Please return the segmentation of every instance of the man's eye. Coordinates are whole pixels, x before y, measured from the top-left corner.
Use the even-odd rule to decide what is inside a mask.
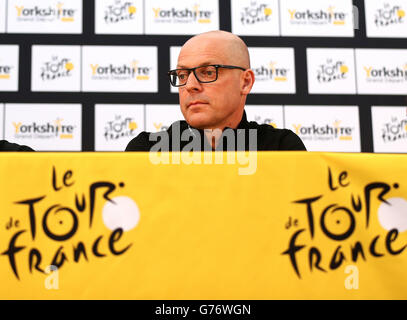
[[[209,69],[202,69],[201,71],[200,69],[200,74],[204,76],[211,76],[213,75],[213,71]]]
[[[180,80],[183,80],[187,78],[187,73],[180,73],[177,75]]]

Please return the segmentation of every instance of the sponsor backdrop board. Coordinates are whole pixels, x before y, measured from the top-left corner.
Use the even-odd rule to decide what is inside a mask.
[[[357,75],[357,84],[359,94],[385,94],[389,95],[394,94],[407,96],[407,49],[356,49]]]
[[[255,81],[251,93],[276,93],[295,94],[296,90],[295,83],[295,71],[294,48],[256,48],[250,47],[249,51],[251,62],[251,68],[253,69],[255,76]]]
[[[331,49],[307,48],[308,85],[310,94],[356,94],[356,82],[354,49],[329,48]]]
[[[95,0],[95,34],[142,34],[144,25],[143,5],[144,1],[142,0],[134,0],[130,1],[126,0]]]
[[[140,132],[144,131],[144,105],[128,105],[110,104],[108,105],[100,104],[95,105],[95,151],[123,151],[126,147],[130,140],[137,136]]]
[[[5,139],[20,144],[31,146],[34,150],[43,151],[80,151],[81,147],[82,119],[81,104],[5,104]]]
[[[81,50],[80,46],[58,46],[34,45],[32,48],[31,79],[32,91],[66,91],[77,92],[81,90]]]
[[[285,112],[285,124],[286,128],[293,130],[303,141],[308,151],[319,151],[360,152],[360,132],[358,107],[346,106],[286,106],[284,110]]]
[[[250,0],[231,0],[231,12],[232,32],[239,35],[246,36],[280,36],[279,8],[279,0],[256,1]]]
[[[11,33],[48,33],[71,34],[78,34],[82,33],[82,0],[72,0],[63,2],[56,0],[42,0],[38,1],[28,0],[6,0],[8,9],[7,18],[7,31]]]
[[[367,36],[375,38],[407,38],[407,19],[406,15],[407,9],[407,0],[395,0],[391,1],[385,0],[365,0],[366,16],[366,22]]]
[[[176,34],[180,35],[191,34],[195,34],[219,29],[219,0],[177,0],[177,2],[165,0],[151,0],[145,2],[145,24],[146,28],[145,32],[148,34],[168,34],[172,35]]]
[[[157,71],[157,47],[151,46],[84,46],[82,52],[82,73],[83,91],[100,92],[157,92],[158,88]]]
[[[374,152],[391,153],[407,153],[407,106],[403,107],[385,106],[374,106],[372,109],[373,135],[374,143]]]
[[[282,106],[282,128],[287,126],[283,111],[290,106],[307,106],[323,107],[332,111],[337,106],[357,106],[360,126],[360,152],[382,152],[375,139],[377,124],[373,123],[373,106],[379,106],[391,115],[392,107],[403,107],[407,105],[406,0],[263,0],[179,0],[175,1],[161,0],[71,0],[67,1],[47,0],[1,0],[0,6],[0,103],[29,105],[74,103],[82,105],[81,147],[77,151],[119,150],[127,138],[122,136],[117,142],[102,143],[98,132],[106,127],[95,119],[101,115],[95,105],[113,105],[105,108],[107,122],[114,105],[120,110],[122,106],[139,105],[146,111],[143,120],[135,120],[137,127],[132,134],[145,129],[157,130],[154,126],[168,127],[174,119],[183,119],[178,108],[173,108],[175,114],[165,109],[153,123],[148,121],[150,104],[153,115],[154,106],[178,104],[178,90],[170,86],[167,75],[169,69],[175,68],[180,48],[189,37],[200,32],[219,29],[233,32],[241,36],[250,49],[252,68],[257,77],[252,91],[247,98],[247,105],[260,108],[247,109],[247,116],[266,121],[272,116],[281,121],[274,112],[270,115],[267,110],[276,110],[274,106]],[[318,145],[317,150],[325,151],[359,150],[355,147],[342,149],[343,144]],[[316,121],[325,120],[325,114],[313,112]],[[40,145],[44,143],[38,136],[30,146]],[[403,148],[389,147],[390,152],[402,152]],[[35,107],[31,113],[37,117]]]
[[[283,36],[301,36],[324,37],[354,37],[353,20],[353,7],[352,0],[315,0],[309,1],[289,0],[280,1],[281,23],[281,32]]]
[[[0,91],[18,91],[19,64],[19,45],[0,45]]]

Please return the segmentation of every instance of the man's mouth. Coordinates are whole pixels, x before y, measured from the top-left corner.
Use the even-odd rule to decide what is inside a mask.
[[[193,106],[207,104],[207,102],[199,101],[194,101],[190,102],[187,106],[188,108]]]

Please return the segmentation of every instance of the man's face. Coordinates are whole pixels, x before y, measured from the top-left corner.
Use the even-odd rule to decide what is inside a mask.
[[[187,123],[195,128],[204,129],[208,129],[223,128],[230,125],[230,121],[237,116],[241,116],[244,104],[244,97],[241,91],[242,75],[243,71],[238,69],[228,69],[218,68],[218,78],[215,82],[209,83],[199,83],[192,71],[185,86],[179,87],[179,97],[181,110]],[[199,66],[215,64],[235,65],[228,57],[227,47],[222,40],[202,37],[191,40],[184,45],[179,55],[177,68],[191,68]]]

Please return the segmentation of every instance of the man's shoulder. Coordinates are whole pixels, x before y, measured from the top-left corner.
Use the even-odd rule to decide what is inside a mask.
[[[249,129],[257,129],[258,141],[258,151],[277,150],[286,151],[290,150],[295,151],[302,151],[306,150],[305,146],[299,136],[289,129],[283,128],[277,128],[271,125],[265,124],[259,124],[256,122],[251,121],[249,124]]]
[[[279,150],[283,151],[290,150],[307,150],[299,137],[292,131],[288,129],[284,129],[274,128],[273,126],[265,124],[259,124],[255,122],[250,122],[244,127],[247,129],[255,129],[257,134],[257,150],[262,151],[274,151]],[[190,127],[185,120],[180,120],[171,124],[171,125],[168,129],[158,132],[150,132],[144,131],[131,140],[124,151],[142,151],[149,152],[157,142],[161,142],[162,146],[166,146],[169,150],[171,146],[170,142],[173,135],[181,137],[182,132]]]
[[[260,124],[254,121],[250,121],[248,125],[249,129],[256,129],[260,132],[258,133],[266,134],[270,134],[282,136],[289,135],[295,132],[293,132],[289,129],[273,127],[275,126],[268,124]]]
[[[150,151],[153,146],[157,142],[162,139],[170,139],[170,135],[172,134],[172,131],[178,128],[182,131],[189,127],[185,120],[178,120],[173,123],[165,130],[157,132],[150,132],[144,131],[140,133],[134,138],[129,142],[125,150],[126,151]]]
[[[24,145],[20,145],[15,143],[11,143],[5,140],[0,140],[0,151],[12,151],[10,152],[17,151],[34,151],[33,149],[29,147]]]

